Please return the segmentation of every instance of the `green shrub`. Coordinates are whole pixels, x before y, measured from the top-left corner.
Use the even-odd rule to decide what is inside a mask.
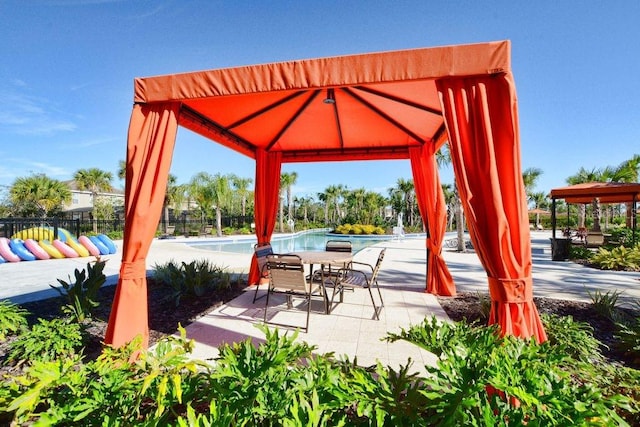
[[[604,317],[613,321],[617,318],[617,304],[619,296],[621,292],[617,290],[604,292],[597,290],[592,293],[591,291],[587,291],[596,312]]]
[[[332,232],[339,234],[367,235],[377,234],[380,235],[385,234],[385,230],[381,227],[368,224],[367,225],[359,224],[344,224],[335,228]]]
[[[389,334],[389,340],[404,339],[440,356],[436,367],[425,366],[430,374],[422,379],[426,401],[422,409],[425,419],[434,425],[586,425],[596,421],[601,425],[626,425],[625,421],[616,413],[616,409],[629,408],[630,399],[623,396],[604,396],[593,383],[576,381],[562,368],[575,364],[562,346],[554,346],[549,343],[538,344],[533,340],[522,340],[510,336],[500,337],[496,327],[476,327],[465,324],[453,324],[439,323],[433,318],[398,334]]]
[[[181,337],[166,337],[151,351],[140,350],[139,339],[120,349],[107,348],[97,360],[84,364],[76,357],[61,357],[55,361],[34,362],[23,375],[6,379],[0,385],[0,420],[12,425],[178,425],[182,426],[243,425],[322,426],[393,425],[515,425],[542,426],[565,425],[627,425],[615,410],[636,426],[637,407],[633,402],[639,394],[637,371],[618,369],[596,371],[589,363],[572,363],[565,346],[500,336],[496,327],[473,327],[464,323],[441,323],[434,316],[411,328],[389,336],[388,341],[404,339],[439,355],[438,367],[427,366],[428,374],[424,376],[410,373],[410,362],[396,370],[379,365],[365,369],[346,359],[337,361],[332,354],[313,355],[314,347],[296,341],[297,333],[282,335],[263,326],[264,342],[256,343],[251,340],[219,346],[219,358],[211,365],[188,358],[194,344],[180,327]],[[629,397],[615,395],[616,387],[624,390]],[[132,364],[131,356],[138,352],[138,356]]]
[[[589,261],[593,257],[594,253],[589,249],[584,246],[569,245],[569,258],[572,260],[585,260]]]
[[[105,234],[112,240],[122,240],[124,236],[124,232],[122,231],[110,231]]]
[[[192,296],[201,296],[208,292],[213,290],[226,289],[230,288],[230,276],[224,269],[213,264],[207,259],[195,260],[189,263],[183,262],[178,265],[173,259],[164,264],[157,264],[153,266],[153,278],[162,284],[172,289],[171,299],[172,297],[175,301],[177,307],[180,303],[181,297],[185,295]]]
[[[78,353],[83,348],[83,341],[82,328],[80,324],[72,322],[68,319],[53,319],[51,320],[39,319],[38,323],[34,324],[30,330],[22,334],[15,340],[10,343],[8,352],[7,363],[11,363],[21,361],[52,361],[58,358]]]
[[[99,305],[95,300],[99,289],[106,282],[106,277],[103,270],[107,261],[102,261],[97,256],[93,266],[87,262],[87,271],[75,269],[75,282],[72,282],[69,276],[69,283],[57,278],[58,282],[62,285],[62,289],[49,285],[63,296],[67,298],[68,304],[63,307],[63,312],[69,315],[75,320],[82,323],[86,318],[91,316],[91,311]]]
[[[15,334],[23,330],[28,327],[27,318],[29,312],[25,310],[17,305],[12,303],[8,300],[2,300],[0,303],[0,342],[3,342],[7,337],[7,336]]]
[[[615,247],[610,250],[603,248],[599,248],[597,252],[591,259],[592,263],[602,269],[611,270],[617,270],[640,271],[640,244],[636,244],[633,248],[628,248],[624,246]]]
[[[568,356],[576,360],[587,362],[602,362],[603,358],[600,349],[600,342],[593,335],[593,328],[587,323],[575,321],[572,316],[563,316],[544,314],[540,315],[550,344],[554,346],[562,347]]]
[[[635,318],[634,321],[627,323],[629,324],[621,323],[617,323],[617,329],[614,335],[616,339],[616,347],[623,351],[635,355],[636,359],[640,361],[640,318]]]

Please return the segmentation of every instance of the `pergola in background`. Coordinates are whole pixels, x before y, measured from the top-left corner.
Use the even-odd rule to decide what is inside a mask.
[[[487,273],[492,305],[489,323],[499,323],[504,333],[547,340],[532,297],[531,254],[526,198],[522,179],[516,93],[510,66],[510,41],[397,51],[285,62],[136,79],[134,103],[128,137],[126,168],[126,217],[121,272],[104,341],[117,347],[141,334],[148,343],[148,322],[145,260],[160,218],[178,125],[255,159],[255,223],[258,243],[269,242],[275,225],[281,164],[291,162],[409,159],[420,211],[427,228],[427,291],[439,295],[455,295],[455,287],[441,253],[446,223],[446,209],[434,154],[448,140],[452,162],[473,245]],[[254,256],[249,275],[249,284],[256,284],[259,276]]]
[[[630,203],[631,227],[634,231],[633,236],[635,242],[635,231],[637,227],[636,207],[637,203],[640,199],[640,183],[590,182],[588,183],[582,183],[560,188],[552,189],[550,193],[552,200],[552,238],[556,239],[556,199],[562,199],[569,204],[588,204],[592,203],[594,199],[598,199],[600,203]]]

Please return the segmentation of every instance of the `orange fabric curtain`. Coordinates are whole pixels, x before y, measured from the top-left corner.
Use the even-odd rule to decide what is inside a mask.
[[[428,233],[426,244],[428,250],[426,291],[436,295],[452,296],[456,294],[455,284],[442,256],[442,244],[446,227],[446,205],[439,177],[436,161],[434,144],[425,144],[420,147],[412,147],[409,151],[415,190],[419,209],[422,217],[426,219]]]
[[[163,103],[150,105],[134,105],[129,127],[126,166],[125,199],[125,226],[122,262],[117,286],[105,338],[106,343],[118,347],[129,342],[139,335],[143,336],[143,346],[147,347],[149,338],[146,269],[146,258],[161,215],[177,131],[179,103]]]
[[[256,167],[254,201],[255,221],[256,233],[258,244],[269,243],[276,223],[278,205],[282,156],[280,152],[267,152],[261,148],[256,151]],[[248,284],[258,284],[260,279],[259,270],[256,257],[254,252],[251,263]]]
[[[547,337],[533,300],[532,260],[526,198],[522,176],[516,95],[511,75],[503,73],[494,75],[465,78],[444,78],[437,82],[447,128],[450,138],[451,156],[459,192],[461,197],[472,242],[488,276],[489,289],[492,302],[489,324],[498,323],[503,333],[525,338],[534,337],[539,342],[546,341]]]

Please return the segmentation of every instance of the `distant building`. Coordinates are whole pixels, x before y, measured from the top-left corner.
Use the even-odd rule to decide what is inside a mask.
[[[87,214],[91,212],[93,208],[93,198],[91,192],[87,190],[80,190],[74,180],[64,181],[70,189],[72,195],[71,202],[62,207],[64,212],[73,213],[73,218],[82,218]],[[98,193],[98,198],[110,200],[116,212],[123,212],[125,195],[124,194],[124,190],[118,189],[112,187],[111,191]]]

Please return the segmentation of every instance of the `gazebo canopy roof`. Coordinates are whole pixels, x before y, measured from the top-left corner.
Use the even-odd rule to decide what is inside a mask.
[[[586,204],[591,203],[597,197],[601,203],[618,203],[631,202],[640,200],[640,183],[612,183],[590,182],[588,183],[583,183],[570,186],[552,189],[550,194],[552,199],[564,199],[567,203],[580,204]]]
[[[436,87],[436,80],[440,78],[499,74],[510,71],[510,41],[406,50],[284,62],[135,79],[135,103],[180,102],[180,125],[253,158],[257,149],[264,149],[268,152],[282,152],[282,162],[297,162],[346,160],[408,159],[410,147],[432,142],[439,148],[447,139],[441,104]]]

